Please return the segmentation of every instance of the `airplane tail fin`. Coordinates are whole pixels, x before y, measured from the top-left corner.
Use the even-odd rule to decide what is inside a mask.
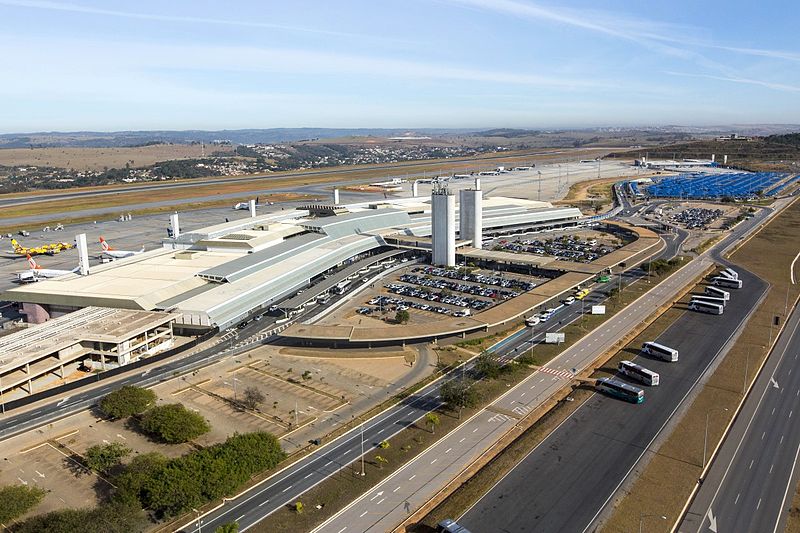
[[[12,238],[11,240],[11,244],[12,246],[15,250],[21,248],[17,240]]]
[[[113,249],[108,243],[101,235],[99,239],[102,248],[105,252],[113,250]]]
[[[27,254],[27,259],[31,269],[35,270],[41,268],[36,262],[30,254]]]

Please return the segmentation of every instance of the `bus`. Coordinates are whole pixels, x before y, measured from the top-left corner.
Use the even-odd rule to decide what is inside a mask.
[[[619,363],[618,370],[621,374],[625,375],[649,386],[659,386],[660,377],[659,374],[630,361],[624,360]]]
[[[722,315],[724,311],[723,306],[719,304],[694,300],[689,303],[688,309],[690,310],[707,313],[709,314]]]
[[[733,279],[739,279],[738,273],[730,268],[726,268],[719,273],[720,275]]]
[[[348,279],[339,283],[334,287],[333,292],[340,295],[345,293],[351,283]]]
[[[642,389],[613,378],[598,378],[595,386],[596,390],[630,402],[639,404],[644,402],[644,392]]]
[[[705,295],[692,294],[691,301],[698,301],[702,302],[719,304],[724,307],[728,302],[724,298]]]
[[[730,300],[730,294],[729,292],[713,286],[706,286],[704,291],[707,295],[715,297],[722,298],[726,300]]]
[[[735,279],[731,279],[723,276],[716,276],[711,279],[711,284],[718,286],[738,289],[742,289],[742,280]]]
[[[660,344],[655,342],[648,342],[643,343],[641,351],[642,353],[670,362],[677,362],[679,354],[677,350]]]

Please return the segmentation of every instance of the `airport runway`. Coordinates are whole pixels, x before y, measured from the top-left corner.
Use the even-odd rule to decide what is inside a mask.
[[[796,466],[800,448],[800,425],[796,420],[800,415],[800,370],[797,365],[800,354],[800,308],[795,308],[782,334],[750,392],[747,399],[679,527],[679,531],[685,533],[706,531],[779,532],[784,530],[788,511],[791,506],[800,473]]]

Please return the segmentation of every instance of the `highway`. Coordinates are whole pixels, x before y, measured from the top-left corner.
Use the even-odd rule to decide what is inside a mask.
[[[800,372],[797,367],[800,354],[800,310],[795,308],[764,367],[758,377],[717,455],[679,528],[682,533],[709,531],[778,532],[784,530],[787,513],[792,503],[800,473],[796,466],[800,448],[800,425],[796,420],[800,413]]]

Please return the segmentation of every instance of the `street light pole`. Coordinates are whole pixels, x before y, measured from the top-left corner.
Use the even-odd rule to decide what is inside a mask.
[[[706,464],[707,448],[707,443],[709,422],[710,414],[713,412],[718,411],[722,412],[723,411],[727,412],[728,410],[727,408],[719,409],[714,408],[709,410],[706,415],[706,422],[704,436],[703,454],[702,469],[705,469]]]
[[[361,431],[361,471],[360,475],[365,477],[365,465],[364,460],[365,462],[364,453],[364,422],[362,418]]]

